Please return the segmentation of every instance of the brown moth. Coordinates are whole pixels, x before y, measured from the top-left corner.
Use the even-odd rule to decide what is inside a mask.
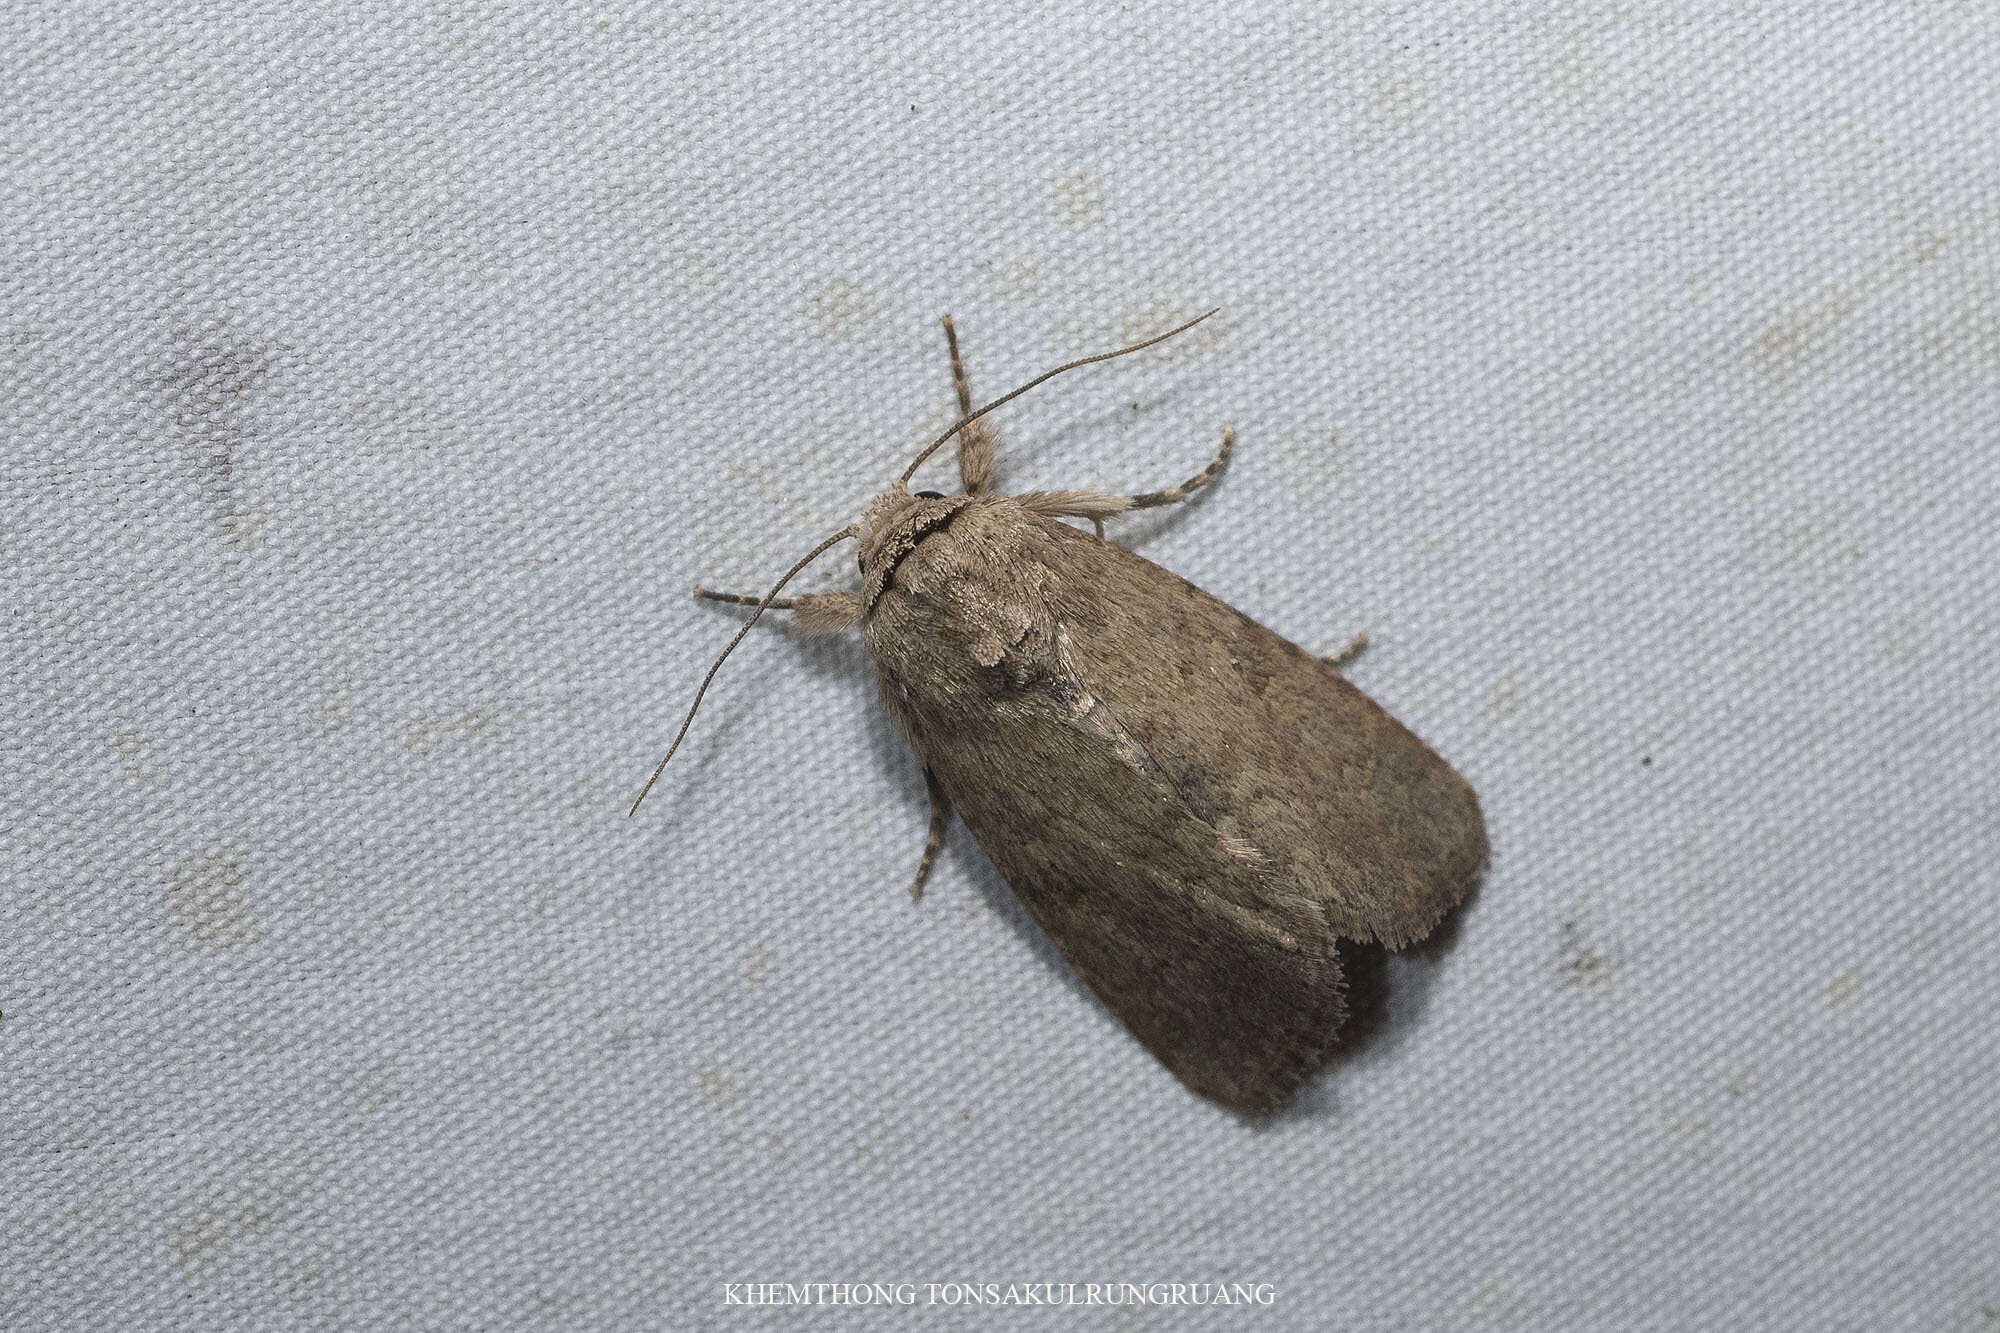
[[[824,542],[762,598],[695,591],[698,598],[758,607],[722,655],[725,659],[765,609],[790,610],[809,634],[858,628],[878,671],[881,702],[923,766],[931,803],[930,828],[912,892],[918,895],[942,847],[950,811],[957,814],[1069,963],[1144,1045],[1192,1090],[1245,1113],[1271,1112],[1285,1102],[1326,1055],[1345,1014],[1337,938],[1398,947],[1423,938],[1465,895],[1487,859],[1483,819],[1473,790],[1447,763],[1340,675],[1339,661],[1317,658],[1147,559],[1101,539],[1104,519],[1180,501],[1221,474],[1231,458],[1233,431],[1209,466],[1177,487],[1133,496],[1074,490],[1001,495],[991,489],[996,443],[985,413],[1059,372],[1150,346],[1200,321],[1131,347],[1063,365],[974,412],[950,319],[944,323],[961,415],[852,526]],[[857,538],[861,589],[779,599],[776,593],[812,559],[846,538]],[[907,490],[919,464],[956,434],[962,495]],[[676,749],[722,660],[717,659],[673,743]],[[1097,536],[1060,520],[1090,519]]]

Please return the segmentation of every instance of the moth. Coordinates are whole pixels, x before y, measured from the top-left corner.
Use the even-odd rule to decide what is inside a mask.
[[[787,610],[810,635],[858,630],[878,673],[880,702],[922,765],[932,812],[912,894],[922,893],[954,810],[1066,960],[1128,1029],[1193,1091],[1246,1114],[1278,1109],[1325,1057],[1345,1015],[1337,939],[1399,947],[1422,938],[1465,896],[1487,859],[1485,828],[1475,792],[1446,762],[1342,676],[1338,661],[1314,656],[1156,564],[1101,537],[1106,519],[1181,502],[1224,473],[1235,439],[1226,428],[1215,459],[1179,486],[1130,496],[1080,489],[1001,494],[993,488],[997,439],[986,414],[1056,374],[1164,342],[1200,319],[1133,346],[1066,363],[975,411],[950,318],[943,321],[960,415],[853,524],[819,545],[761,598],[695,589],[696,598],[757,608],[710,670],[642,801],[679,746],[717,670],[766,610]],[[860,588],[780,599],[782,588],[820,554],[855,540]],[[908,490],[918,466],[955,436],[961,495]]]

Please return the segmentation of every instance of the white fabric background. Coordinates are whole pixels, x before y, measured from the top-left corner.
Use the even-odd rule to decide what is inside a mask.
[[[2000,399],[2000,15],[1990,3],[964,6],[420,8],[270,4],[14,5],[5,21],[4,303],[7,849],[0,957],[0,1323],[8,1327],[875,1327],[882,1312],[726,1309],[725,1281],[1269,1282],[1266,1309],[1041,1311],[1033,1327],[1984,1329],[2000,1317],[2000,910],[1995,901]],[[1185,1093],[1070,977],[960,830],[924,903],[904,897],[925,821],[916,768],[877,713],[860,648],[759,630],[730,663],[668,781],[635,821],[623,812],[736,617],[689,602],[691,582],[755,592],[877,491],[951,411],[938,314],[955,314],[982,395],[1215,304],[1224,313],[1176,346],[1052,383],[1000,416],[1012,484],[1154,488],[1194,471],[1233,421],[1237,465],[1201,503],[1118,527],[1119,537],[1307,646],[1375,637],[1352,676],[1468,774],[1486,803],[1494,865],[1449,946],[1390,964],[1376,1030],[1273,1123],[1252,1126]],[[839,554],[801,586],[846,580]]]

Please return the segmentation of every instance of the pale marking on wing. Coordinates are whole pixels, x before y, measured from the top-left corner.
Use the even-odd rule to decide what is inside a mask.
[[[1236,835],[1225,833],[1200,816],[1174,778],[1157,762],[1143,744],[1122,725],[1109,704],[1081,686],[1069,702],[1071,722],[1085,726],[1109,740],[1120,759],[1149,778],[1175,801],[1182,811],[1211,830],[1223,851],[1244,865],[1263,873],[1271,873],[1275,867],[1270,857],[1252,843]],[[1081,674],[1068,652],[1068,627],[1059,625],[1056,631],[1056,653],[1066,678],[1080,681]]]

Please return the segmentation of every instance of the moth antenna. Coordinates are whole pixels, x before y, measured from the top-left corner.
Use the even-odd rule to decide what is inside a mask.
[[[1138,352],[1179,335],[1218,312],[1216,307],[1160,335],[1113,351],[1089,356],[1066,363],[1041,374],[1015,389],[965,415],[954,425],[924,448],[899,478],[899,484],[906,486],[915,472],[935,451],[972,422],[1055,376],[1080,367]]]
[[[708,671],[701,684],[674,740],[628,812],[628,817],[632,816],[657,782],[685,737],[708,689],[723,663],[790,580],[813,561],[840,542],[858,535],[858,527],[850,526],[822,542],[791,568],[757,604],[757,609],[739,630]]]

